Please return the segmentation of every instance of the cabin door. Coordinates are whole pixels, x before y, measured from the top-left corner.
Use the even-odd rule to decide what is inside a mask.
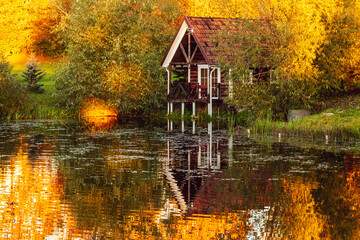
[[[208,88],[209,80],[208,82],[209,76],[209,69],[208,65],[198,65],[198,74],[199,92],[199,98],[207,98],[208,94]]]
[[[200,98],[205,98],[208,96],[209,90],[210,84],[209,86],[210,73],[211,71],[212,93],[212,98],[214,99],[218,99],[219,97],[220,92],[219,91],[219,87],[218,87],[221,80],[221,73],[220,68],[214,68],[210,69],[208,65],[199,65],[198,68],[198,74],[199,90]]]

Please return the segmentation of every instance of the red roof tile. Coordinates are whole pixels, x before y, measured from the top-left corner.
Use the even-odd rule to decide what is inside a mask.
[[[199,46],[203,52],[205,56],[204,56],[208,63],[214,65],[218,64],[217,63],[216,59],[219,53],[215,50],[215,46],[213,41],[216,35],[218,34],[227,27],[231,26],[233,24],[239,23],[243,19],[216,18],[192,17],[184,17],[190,27],[194,30],[194,37],[197,41],[200,46]]]

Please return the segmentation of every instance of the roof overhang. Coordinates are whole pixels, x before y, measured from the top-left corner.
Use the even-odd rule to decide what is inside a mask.
[[[167,52],[162,62],[162,67],[168,67],[170,64],[177,50],[178,49],[183,38],[187,32],[187,29],[192,28],[192,27],[186,15],[184,18]],[[203,56],[207,64],[213,64],[208,57],[196,34],[196,30],[195,28],[192,34],[197,45],[198,45],[199,49]]]
[[[186,32],[189,27],[188,23],[184,20],[186,19],[184,18],[179,29],[172,42],[168,50],[162,63],[162,67],[168,67],[174,56]]]

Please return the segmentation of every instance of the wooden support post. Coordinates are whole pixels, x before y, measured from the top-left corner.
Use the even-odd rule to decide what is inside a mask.
[[[212,133],[212,122],[209,122],[208,125],[208,134],[211,135]]]
[[[185,108],[185,103],[183,102],[181,102],[181,116],[183,117],[184,116]]]
[[[170,113],[174,112],[173,111],[173,102],[170,102]],[[171,119],[170,124],[170,130],[172,133],[173,129],[173,122]]]
[[[168,78],[167,81],[167,93],[169,96],[170,92],[171,78],[171,67],[169,67],[170,69],[170,71],[167,67],[166,69],[168,77],[167,75]]]
[[[209,76],[208,80],[209,78],[209,100],[208,109],[208,113],[210,116],[211,118],[212,116],[212,74],[215,69],[214,67],[210,72]]]

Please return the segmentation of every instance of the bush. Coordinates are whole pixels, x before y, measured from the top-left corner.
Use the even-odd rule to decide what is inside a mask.
[[[81,0],[73,3],[71,12],[62,23],[59,30],[66,46],[66,61],[55,74],[57,94],[60,106],[66,107],[79,111],[83,104],[94,98],[103,100],[110,106],[116,108],[121,114],[134,114],[138,113],[147,114],[156,111],[165,106],[166,88],[160,67],[160,62],[173,35],[175,22],[179,12],[170,1],[164,2],[160,0],[152,1],[142,0],[130,3],[118,0],[109,1]]]
[[[27,98],[26,91],[25,87],[21,84],[16,75],[11,73],[12,67],[9,62],[8,63],[4,57],[0,57],[0,118],[5,118],[8,116],[12,116],[26,108]]]

